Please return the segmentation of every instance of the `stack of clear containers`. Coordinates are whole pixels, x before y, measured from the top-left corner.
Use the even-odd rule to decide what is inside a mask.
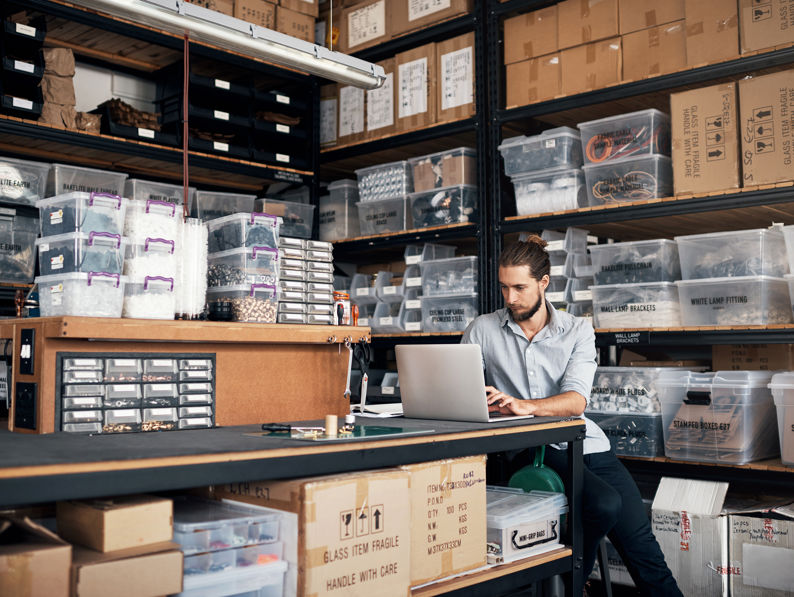
[[[319,239],[325,241],[335,241],[355,237],[360,234],[360,227],[357,209],[356,205],[359,199],[358,186],[355,180],[337,180],[328,185],[328,195],[320,197],[319,210]]]
[[[478,259],[475,255],[449,258],[424,260],[420,264],[422,287],[422,295],[420,299],[422,318],[422,332],[463,332],[470,322],[479,315],[478,284]]]
[[[505,174],[511,178],[515,191],[516,211],[518,215],[526,215],[579,208],[587,206],[587,197],[585,187],[585,178],[581,168],[583,162],[579,132],[568,127],[558,127],[534,136],[519,136],[504,140],[499,149],[503,157]]]
[[[330,242],[310,240],[281,236],[279,240],[279,249],[281,266],[279,287],[278,322],[283,323],[327,325],[336,325],[334,306],[333,248]]]
[[[360,201],[356,203],[360,226],[360,232],[363,236],[389,232],[398,232],[410,227],[410,222],[407,218],[407,196],[414,190],[410,164],[406,161],[399,161],[356,170],[359,197]]]

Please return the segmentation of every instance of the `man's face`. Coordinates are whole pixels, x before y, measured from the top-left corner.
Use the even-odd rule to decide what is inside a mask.
[[[523,266],[516,266],[500,267],[498,274],[500,286],[505,305],[511,312],[515,322],[525,321],[534,316],[545,302],[545,290],[550,282],[547,274],[539,281],[531,276],[529,266]]]

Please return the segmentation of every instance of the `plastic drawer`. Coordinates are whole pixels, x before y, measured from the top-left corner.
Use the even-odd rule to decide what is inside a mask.
[[[307,318],[306,314],[290,313],[279,313],[277,318],[278,323],[293,324],[307,324]]]
[[[512,181],[514,187],[516,210],[517,215],[530,215],[547,212],[575,209],[588,206],[587,192],[584,173],[579,169],[558,169],[534,172],[513,176]]]
[[[477,292],[478,268],[478,259],[475,255],[446,259],[421,262],[422,293],[424,297],[439,295],[468,294]]]
[[[280,233],[286,236],[297,237],[307,239],[311,238],[313,227],[315,206],[313,205],[265,198],[255,200],[255,210],[277,216],[281,218]]]
[[[498,148],[504,161],[504,171],[507,176],[514,176],[536,171],[554,168],[580,168],[583,162],[580,136],[579,131],[568,127],[561,127],[545,131],[539,135],[514,137],[504,140]]]
[[[586,163],[601,163],[645,155],[658,154],[669,156],[671,152],[670,129],[670,117],[656,109],[648,109],[585,122],[577,124],[580,131],[584,159]]]
[[[477,185],[477,165],[476,152],[473,148],[461,147],[458,148],[427,155],[408,160],[411,169],[414,188],[414,192],[427,191],[438,188],[460,185]]]
[[[81,384],[75,384],[73,385],[64,385],[61,392],[63,397],[95,397],[104,398],[105,392],[105,385]]]
[[[749,276],[745,277],[723,278],[677,281],[681,310],[682,323],[686,326],[711,326],[730,325],[735,326],[781,324],[792,322],[792,310],[789,295],[789,286],[785,279],[766,276]]]
[[[72,273],[37,277],[35,281],[39,289],[39,299],[41,315],[45,317],[50,316],[67,316],[112,317],[116,318],[121,317],[126,277],[116,274],[90,273]]]
[[[478,204],[477,187],[470,185],[459,185],[457,186],[433,189],[429,191],[417,192],[408,195],[412,225],[415,228],[421,228],[458,223],[476,222],[478,213]]]
[[[207,283],[209,287],[228,286],[243,284],[264,284],[275,285],[279,275],[279,250],[274,248],[251,246],[208,254],[208,264]],[[285,269],[289,266],[286,259],[282,262]]]
[[[176,308],[176,296],[174,290],[174,278],[159,276],[130,277],[125,287],[122,317],[127,318],[169,320],[174,320]]]
[[[108,194],[118,196],[123,196],[125,179],[129,178],[127,174],[96,169],[53,163],[49,175],[46,195],[50,197],[73,192]]]
[[[176,381],[178,368],[176,360],[172,359],[143,359],[143,376],[142,378],[144,382],[169,382]]]
[[[661,412],[653,414],[617,413],[587,411],[585,415],[599,426],[608,438],[615,454],[620,456],[651,457],[664,456],[664,443]]]
[[[280,235],[278,239],[278,248],[289,248],[301,250],[305,250],[306,246],[307,240],[302,239],[298,238],[292,238],[288,236]]]
[[[76,433],[83,433],[98,434],[102,433],[102,424],[98,422],[94,422],[90,423],[63,423],[62,428],[63,432]]]
[[[141,431],[141,413],[140,409],[116,409],[112,410],[105,410],[103,414],[104,416],[103,433],[117,433],[136,432]]]
[[[596,328],[612,329],[655,328],[680,327],[682,320],[677,287],[674,283],[666,282],[656,283],[592,286],[594,322]]]
[[[100,396],[88,396],[84,397],[62,397],[62,406],[64,410],[84,410],[101,409],[103,406],[103,398]]]
[[[136,382],[141,381],[142,375],[142,365],[141,361],[137,359],[117,358],[106,358],[104,364],[104,381],[107,383]]]
[[[176,185],[139,179],[129,179],[125,181],[124,190],[124,196],[130,199],[139,200],[152,200],[172,203],[181,206],[185,203],[184,198],[184,189],[182,185]],[[196,188],[188,187],[188,206],[192,203],[193,198]]]
[[[233,214],[250,213],[254,211],[254,202],[256,199],[256,195],[203,191],[195,191],[194,198],[194,204],[191,210],[192,215],[200,219],[205,222]]]
[[[50,197],[37,201],[36,205],[40,213],[40,231],[42,237],[53,236],[74,232],[88,233],[93,232],[107,233],[121,235],[123,232],[127,201],[120,196],[101,193],[73,192]]]
[[[211,418],[207,417],[202,418],[194,418],[184,419],[180,418],[178,422],[178,429],[188,429],[211,428],[214,426]]]
[[[34,206],[36,201],[46,196],[46,186],[48,174],[50,170],[50,164],[4,157],[0,157],[0,200],[11,203]]]
[[[245,247],[255,247],[278,248],[280,232],[278,218],[272,215],[263,213],[238,213],[214,219],[207,223],[208,233],[208,250],[209,254]]]
[[[681,272],[677,242],[665,239],[597,245],[590,246],[590,251],[594,280],[599,285],[674,281],[681,279]]]
[[[39,224],[36,218],[19,213],[13,208],[0,208],[0,281],[6,281],[14,283],[29,283],[33,280],[36,259],[35,254],[35,242],[38,234]]]
[[[479,305],[477,293],[467,295],[439,296],[425,296],[421,297],[422,331],[427,332],[459,332],[464,331],[471,321],[479,315]]]
[[[144,408],[141,427],[141,430],[145,432],[150,431],[169,431],[177,428],[178,423],[177,408]]]
[[[102,421],[102,410],[77,410],[75,411],[63,411],[63,423],[96,423]]]
[[[408,228],[406,208],[407,200],[405,195],[394,198],[390,198],[357,203],[361,235],[372,235],[390,232],[399,232]]]
[[[672,165],[670,158],[659,155],[651,155],[646,157],[629,158],[623,160],[606,162],[602,164],[587,164],[583,166],[586,182],[589,205],[594,206],[672,196],[673,192]]]
[[[360,202],[367,202],[404,196],[414,191],[411,168],[407,161],[397,161],[356,170]],[[362,229],[362,234],[366,234]]]

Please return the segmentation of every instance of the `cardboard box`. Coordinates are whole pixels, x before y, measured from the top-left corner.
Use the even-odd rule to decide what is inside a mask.
[[[386,75],[386,80],[380,88],[366,91],[366,129],[365,133],[366,139],[380,137],[394,133],[396,126],[396,110],[395,59],[391,58],[377,63],[384,68]]]
[[[365,138],[365,116],[366,112],[365,99],[365,90],[360,88],[348,85],[339,85],[338,89],[339,97],[338,138],[340,144],[350,143],[359,141]]]
[[[320,129],[319,134],[321,147],[336,145],[338,141],[338,85],[325,85],[320,88]]]
[[[549,55],[513,64],[507,65],[505,74],[506,86],[506,108],[511,108],[554,98],[562,94],[561,77],[560,53],[555,53]]]
[[[313,43],[315,34],[314,27],[315,22],[312,16],[290,10],[279,5],[276,9],[276,30],[280,32],[308,42]]]
[[[178,544],[169,541],[151,546],[136,548],[109,553],[102,553],[85,548],[75,548],[72,569],[72,597],[157,597],[181,592],[183,576],[183,556]]]
[[[340,51],[349,54],[382,43],[391,39],[391,19],[390,4],[385,0],[366,0],[363,2],[343,9],[341,27],[341,38]]]
[[[735,83],[729,83],[678,93],[671,94],[670,104],[671,110],[672,155],[675,193],[700,193],[740,187],[738,113]]]
[[[743,370],[794,370],[794,344],[757,344],[755,345],[713,345],[712,350],[712,371]]]
[[[736,0],[685,0],[686,25],[687,33],[687,64],[691,67],[721,62],[738,57],[739,48],[738,19],[737,5]]]
[[[438,22],[471,12],[473,8],[473,0],[446,0],[440,1],[390,0],[393,24],[392,35],[397,36],[421,28],[426,27]]]
[[[761,2],[757,0],[739,0],[741,24],[740,29],[741,49],[742,53],[765,49],[794,42],[794,0],[765,0]]]
[[[437,60],[436,65],[437,81],[437,123],[453,121],[472,117],[475,113],[475,44],[474,33],[471,32],[436,44],[436,50]]]
[[[561,90],[563,95],[571,95],[594,89],[598,89],[619,83],[621,79],[622,67],[621,38],[614,38],[580,46],[562,51],[560,55],[561,71]]]
[[[743,186],[750,186],[781,181],[790,181],[794,176],[792,165],[792,144],[794,140],[794,132],[791,119],[794,112],[794,69],[773,74],[739,81],[740,129],[742,136],[743,175]]]
[[[549,54],[558,50],[557,34],[557,6],[555,5],[543,9],[530,12],[504,20],[504,61],[506,65]]]
[[[436,45],[432,43],[400,53],[395,56],[397,77],[397,132],[403,132],[413,130],[434,124],[436,120],[436,52]]]
[[[230,499],[286,511],[297,515],[297,596],[302,597],[324,594],[338,594],[347,597],[393,596],[406,597],[409,588],[411,540],[410,533],[409,475],[406,471],[388,470],[284,481],[264,481],[218,486],[214,493],[217,498]],[[285,544],[285,559],[290,559]]]
[[[619,35],[618,18],[618,0],[565,0],[558,4],[558,16],[557,20],[558,42],[559,49],[564,49],[613,37]]]
[[[56,513],[59,535],[68,541],[102,552],[108,552],[170,541],[173,537],[173,505],[171,500],[142,495],[104,499],[58,502]]]
[[[189,2],[230,16],[234,16],[234,0],[186,0]]]
[[[318,0],[278,0],[278,5],[290,10],[309,15],[316,18],[319,14],[319,5]]]
[[[794,508],[791,504],[786,506],[775,507],[762,511],[729,515],[730,539],[730,566],[729,570],[730,586],[730,595],[738,597],[790,597],[794,590]]]
[[[334,2],[333,16],[329,10],[322,11],[315,23],[315,43],[332,49],[339,52],[340,47],[342,12],[341,2]]]
[[[485,455],[400,466],[399,468],[410,473],[411,534],[411,586],[416,585],[485,565],[486,561],[486,526]]]
[[[685,13],[684,0],[666,0],[662,2],[655,0],[619,0],[619,30],[621,35],[684,19]]]
[[[270,29],[276,30],[276,5],[270,2],[263,0],[236,0],[234,8],[234,16],[239,19]]]
[[[652,76],[656,76],[677,71],[686,67],[686,41],[684,20],[646,29],[625,35],[622,39],[623,53],[623,73],[622,77],[624,81],[640,80]]]
[[[68,597],[70,585],[70,568],[72,560],[72,547],[53,533],[25,518],[0,518],[0,595],[31,597]]]

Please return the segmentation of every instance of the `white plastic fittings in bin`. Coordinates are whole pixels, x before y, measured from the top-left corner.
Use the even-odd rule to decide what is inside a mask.
[[[445,259],[425,261],[420,264],[422,283],[422,293],[424,297],[439,295],[468,294],[477,292],[478,270],[478,258],[474,256],[464,256]]]
[[[438,296],[421,296],[422,331],[434,333],[439,332],[462,332],[479,314],[479,305],[477,292],[464,295]]]
[[[124,190],[124,196],[129,199],[138,200],[152,200],[166,202],[175,204],[181,207],[185,203],[191,206],[196,189],[195,187],[188,187],[188,201],[184,201],[184,187],[180,185],[164,183],[140,179],[129,179],[125,181]]]
[[[125,181],[128,177],[127,173],[122,173],[61,164],[52,164],[48,179],[46,196],[49,197],[74,192],[107,194],[119,196],[123,195]]]
[[[635,413],[644,414],[661,412],[661,405],[657,383],[660,377],[671,371],[688,371],[692,368],[670,367],[645,367],[599,366],[596,370],[587,409],[591,411]]]
[[[670,116],[655,109],[648,109],[579,123],[578,127],[581,134],[582,153],[586,164],[597,164],[634,157],[658,154],[669,156],[671,152]]]
[[[601,285],[592,287],[594,322],[595,327],[609,329],[656,328],[681,327],[681,307],[679,302],[677,285],[670,282],[659,282],[657,283]]]
[[[122,312],[124,289],[127,278],[123,275],[100,272],[74,272],[72,273],[37,277],[34,282],[38,285],[41,316],[55,316],[121,317]]]
[[[794,466],[794,372],[781,372],[772,376],[770,386],[777,414],[778,432],[782,463],[789,466]]]
[[[580,136],[579,131],[568,127],[560,127],[547,130],[538,135],[530,136],[518,136],[506,139],[498,147],[504,161],[504,171],[507,176],[514,176],[536,171],[557,168],[579,168],[583,162]]]
[[[662,408],[665,454],[669,458],[695,461],[740,464],[773,457],[779,454],[779,440],[775,407],[769,386],[773,373],[766,371],[723,371],[704,373],[672,371],[662,373],[657,380]]]
[[[681,236],[676,237],[681,264],[682,279],[686,280],[746,276],[769,276],[780,277],[789,272],[784,231],[779,227],[745,230]]]
[[[584,164],[583,169],[585,175],[589,206],[595,206],[672,196],[673,192],[672,163],[671,158],[661,155],[651,155],[593,164]]]
[[[70,192],[37,201],[36,205],[40,213],[41,237],[51,236],[73,232],[106,232],[114,234],[123,234],[127,203],[120,195],[91,192]]]
[[[666,239],[648,240],[596,245],[590,246],[590,252],[595,284],[618,284],[674,281],[681,278],[681,270],[676,242]]]
[[[183,212],[179,205],[167,201],[148,199],[146,200],[128,200],[125,218],[124,234],[134,240],[149,238],[158,238],[173,239],[178,238],[179,228],[183,219]]]
[[[170,320],[174,319],[176,306],[176,298],[174,286],[174,278],[153,275],[140,278],[130,278],[125,286],[122,317],[128,318],[149,319]]]
[[[139,278],[146,275],[176,278],[179,255],[177,253],[177,241],[172,239],[156,237],[145,237],[136,242],[128,242],[124,267],[124,273],[129,276]]]
[[[583,170],[575,169],[558,169],[537,171],[514,176],[512,182],[514,187],[516,210],[517,215],[532,215],[542,213],[575,209],[588,206],[588,197]]]
[[[50,168],[50,164],[4,157],[0,157],[0,201],[23,205],[35,205],[36,201],[45,197],[47,179]]]
[[[680,303],[682,324],[686,326],[728,326],[783,324],[792,322],[792,311],[789,293],[789,285],[785,279],[766,276],[747,276],[741,277],[714,278],[676,281]]]
[[[399,232],[405,230],[409,225],[406,195],[397,197],[366,201],[356,203],[358,214],[361,235],[371,235],[389,232]]]

